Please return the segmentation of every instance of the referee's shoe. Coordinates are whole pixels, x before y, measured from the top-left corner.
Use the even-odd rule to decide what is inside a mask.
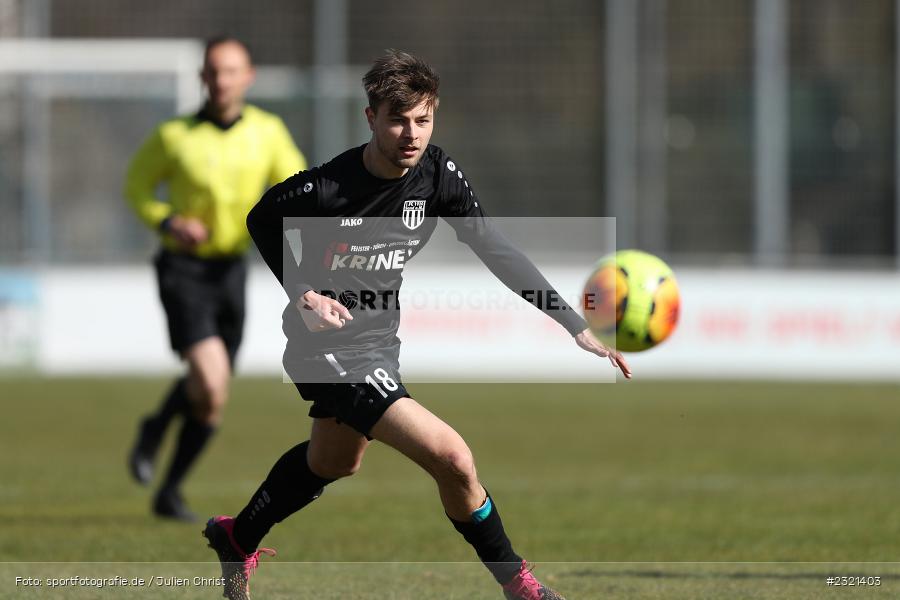
[[[140,422],[137,439],[128,459],[129,470],[133,478],[142,485],[149,485],[153,479],[155,457],[161,442],[163,433],[155,427],[153,419],[149,417]]]
[[[209,519],[202,534],[208,541],[208,546],[216,552],[220,561],[224,583],[223,596],[231,600],[250,600],[249,579],[258,565],[259,556],[261,552],[270,556],[275,556],[275,550],[268,548],[260,548],[249,554],[241,550],[234,539],[233,534],[234,519],[227,516],[217,516]]]
[[[195,513],[191,511],[185,503],[180,493],[177,489],[163,487],[156,495],[153,502],[153,512],[157,516],[189,523],[197,522],[199,518]]]

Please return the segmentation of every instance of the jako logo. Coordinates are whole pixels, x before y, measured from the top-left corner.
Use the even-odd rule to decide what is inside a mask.
[[[402,270],[407,256],[411,254],[411,250],[397,249],[387,253],[383,253],[369,256],[352,254],[332,254],[331,260],[330,270],[333,271],[340,269],[352,269],[369,271],[388,270]]]
[[[361,225],[363,221],[362,218],[342,218],[340,225],[342,227],[353,227]]]

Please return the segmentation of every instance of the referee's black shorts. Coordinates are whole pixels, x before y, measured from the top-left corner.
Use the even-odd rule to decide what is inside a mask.
[[[180,354],[197,342],[210,337],[218,336],[223,340],[233,366],[241,342],[245,315],[245,294],[247,267],[243,257],[227,258],[202,258],[185,254],[180,254],[162,249],[154,259],[161,300],[166,314],[171,347]]]

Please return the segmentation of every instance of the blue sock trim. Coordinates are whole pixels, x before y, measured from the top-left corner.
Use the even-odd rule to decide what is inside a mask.
[[[472,521],[475,523],[479,523],[487,519],[491,512],[493,508],[491,498],[487,497],[486,501],[482,506],[471,513]]]

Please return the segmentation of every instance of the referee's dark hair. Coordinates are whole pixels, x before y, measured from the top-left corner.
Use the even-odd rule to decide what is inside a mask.
[[[206,39],[204,53],[204,63],[208,57],[210,51],[216,47],[225,44],[235,44],[242,48],[246,53],[250,64],[253,65],[253,54],[247,44],[241,40],[233,36],[225,34],[216,36]]]
[[[402,113],[424,102],[432,109],[437,109],[439,101],[438,92],[440,78],[436,71],[422,59],[408,53],[392,49],[388,49],[386,54],[375,60],[372,67],[363,77],[363,84],[367,95],[370,109],[376,110],[383,102],[387,102],[392,112]]]

